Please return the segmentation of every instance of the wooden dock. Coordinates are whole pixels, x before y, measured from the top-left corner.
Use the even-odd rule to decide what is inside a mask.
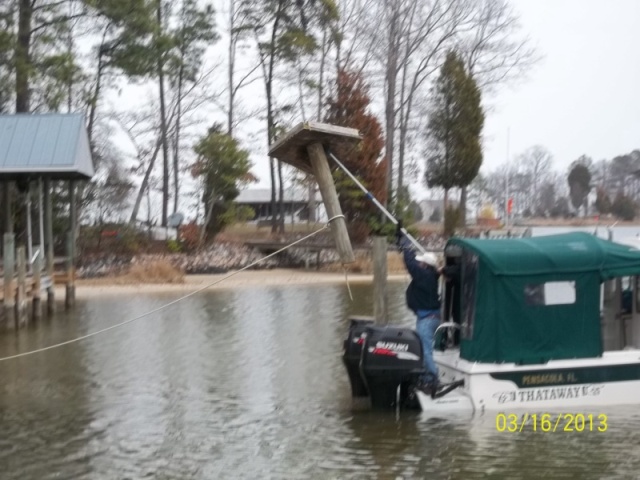
[[[67,282],[67,273],[63,271],[54,273],[53,284],[52,283],[50,278],[46,275],[41,275],[40,286],[40,291],[44,294],[51,285],[65,285]],[[34,287],[37,283],[33,275],[34,274],[28,274],[25,279],[25,296],[28,298],[33,298],[34,294]],[[5,291],[3,278],[0,278],[0,302],[4,302]],[[14,284],[11,286],[13,290],[12,297],[15,297],[17,293],[18,283],[18,278],[14,276]],[[0,275],[3,273],[0,269]]]
[[[74,269],[69,267],[68,259],[50,257],[51,261],[46,263],[40,250],[27,262],[25,247],[21,246],[14,250],[12,236],[5,236],[5,257],[0,267],[0,324],[4,327],[17,327],[25,324],[30,318],[37,319],[43,315],[43,298],[46,302],[46,312],[50,315],[55,313],[55,307],[54,288],[56,284],[63,284],[67,286],[74,285]],[[69,297],[69,291],[67,291],[66,306],[72,306]]]

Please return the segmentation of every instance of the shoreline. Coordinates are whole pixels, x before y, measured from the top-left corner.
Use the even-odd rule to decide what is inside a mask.
[[[229,272],[225,274],[201,274],[185,275],[182,283],[128,283],[120,284],[114,279],[105,278],[97,279],[76,279],[76,298],[81,299],[112,295],[158,293],[189,293],[204,287],[205,291],[224,290],[262,286],[268,286],[345,284],[345,273],[306,271],[291,269],[274,269],[272,270],[252,270],[239,272],[225,280],[221,279],[235,272]],[[348,273],[348,280],[350,284],[372,283],[373,274],[362,274]],[[387,277],[389,282],[406,281],[410,280],[408,274],[391,274]],[[56,285],[55,290],[56,299],[64,298],[65,290],[65,285]],[[221,283],[210,285],[217,281]]]

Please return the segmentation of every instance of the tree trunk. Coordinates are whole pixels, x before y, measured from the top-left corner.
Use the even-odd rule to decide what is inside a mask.
[[[214,207],[215,199],[215,194],[213,189],[212,189],[209,196],[207,204],[205,204],[205,219],[202,228],[200,232],[199,243],[200,247],[203,244],[208,227],[212,217]]]
[[[270,165],[271,187],[270,212],[271,214],[271,230],[274,234],[277,230],[277,221],[276,208],[277,204],[276,199],[276,184],[275,177],[276,179],[275,166],[275,161],[273,157],[270,157]]]
[[[164,78],[164,64],[161,51],[157,51],[157,70],[159,85],[160,102],[161,124],[162,145],[163,153],[163,177],[162,200],[162,219],[161,226],[167,227],[169,194],[169,157],[167,135],[167,127],[165,101]],[[162,0],[157,0],[157,22],[159,31],[162,31]]]
[[[445,187],[444,189],[443,208],[443,233],[445,236],[449,235],[449,227],[450,223],[448,207],[449,205],[448,201],[448,197],[449,189]]]
[[[317,121],[322,122],[322,110],[324,90],[323,91],[324,81],[324,73],[326,57],[327,52],[326,51],[327,36],[326,27],[323,30],[322,46],[319,71],[318,96],[317,117]]]
[[[279,233],[284,234],[285,217],[283,197],[284,197],[284,184],[282,174],[282,162],[277,159],[278,165],[279,196],[278,201],[278,210],[279,214],[278,229]]]
[[[174,153],[173,165],[174,169],[174,194],[175,192],[173,211],[174,215],[178,211],[179,197],[179,153],[180,155],[179,146],[180,136],[181,116],[182,94],[184,71],[184,51],[182,51],[181,63],[178,80],[177,102],[177,113],[175,121],[175,130]]]
[[[462,186],[460,193],[460,203],[458,208],[459,212],[458,223],[461,228],[466,228],[466,214],[467,192],[467,186]]]
[[[94,151],[93,139],[97,106],[101,89],[101,81],[104,68],[103,53],[102,47],[104,43],[107,30],[105,30],[98,52],[98,58],[96,82],[95,89],[91,99],[89,114],[89,120],[87,129],[87,133],[91,152],[93,153]],[[77,213],[77,225],[79,225],[79,218],[81,217],[83,209],[86,205],[84,199],[87,182],[84,181],[79,183],[77,191],[78,204]]]
[[[95,90],[91,101],[89,115],[89,119],[87,131],[90,147],[93,150],[93,136],[97,106],[101,89],[101,82],[103,70],[104,68],[102,48],[100,48],[98,55],[98,60],[96,82]],[[101,47],[104,43],[104,36],[103,39],[103,43]]]
[[[19,0],[18,36],[15,54],[16,86],[16,113],[26,113],[30,111],[30,92],[29,85],[30,81],[29,74],[31,68],[30,47],[31,36],[32,32],[31,25],[33,10],[31,0]]]
[[[271,191],[271,198],[270,202],[271,210],[271,229],[272,233],[276,232],[278,228],[277,224],[278,218],[277,212],[276,191],[276,176],[275,161],[273,157],[270,157],[270,169]],[[267,115],[268,137],[268,144],[271,145],[272,141],[273,122],[271,100],[271,81],[267,81]]]
[[[159,139],[156,144],[156,146],[142,181],[134,205],[130,218],[129,223],[132,225],[134,225],[136,221],[142,199],[146,190],[147,190],[150,176],[152,171],[162,143],[162,139]]]
[[[393,195],[393,166],[394,144],[395,120],[395,100],[397,76],[397,72],[398,54],[396,46],[397,41],[398,15],[397,7],[394,0],[387,2],[392,5],[393,12],[391,14],[389,29],[389,39],[387,57],[386,74],[387,94],[385,110],[386,126],[385,152],[387,164],[386,180],[387,190],[387,206],[392,201]]]
[[[234,80],[235,58],[235,47],[236,37],[234,33],[235,0],[230,0],[230,10],[229,14],[230,28],[229,49],[228,54],[229,58],[228,79],[229,98],[228,113],[228,125],[227,132],[230,137],[233,135],[234,100],[234,86],[233,82]]]
[[[72,73],[67,79],[67,105],[68,113],[71,113],[73,108],[73,86],[74,76]],[[68,48],[67,53],[70,58],[74,58],[73,53],[73,28],[71,27],[68,32],[67,47]],[[75,189],[74,192],[75,195]]]
[[[267,100],[267,126],[268,144],[270,147],[275,135],[274,129],[275,125],[273,110],[272,97],[273,75],[275,59],[275,45],[278,25],[280,16],[278,15],[274,23],[271,39],[271,47],[268,71],[265,81]],[[274,158],[270,158],[271,187],[272,188],[271,197],[272,233],[275,233],[278,229],[278,215],[276,215],[277,206],[276,199],[276,187]],[[280,173],[280,162],[278,159],[278,170]]]

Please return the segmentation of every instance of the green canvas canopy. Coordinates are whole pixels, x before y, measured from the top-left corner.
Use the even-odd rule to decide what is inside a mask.
[[[460,303],[462,329],[461,342],[461,357],[471,361],[488,362],[542,363],[552,359],[599,357],[602,353],[600,318],[600,283],[615,276],[640,275],[640,250],[601,239],[587,233],[575,232],[566,234],[515,239],[473,239],[451,238],[445,251],[457,250],[461,258]]]

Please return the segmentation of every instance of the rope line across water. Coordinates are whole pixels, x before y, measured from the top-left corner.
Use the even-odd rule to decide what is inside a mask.
[[[308,239],[329,228],[331,222],[337,218],[344,218],[344,215],[337,215],[328,220],[327,224],[321,228],[291,243],[276,251],[257,260],[246,266],[202,287],[166,304],[130,319],[103,329],[59,343],[45,347],[13,355],[0,358],[0,362],[14,359],[50,350],[81,341],[117,328],[141,319],[155,313],[174,305],[203,291],[225,280],[266,260],[271,257],[288,249]]]

